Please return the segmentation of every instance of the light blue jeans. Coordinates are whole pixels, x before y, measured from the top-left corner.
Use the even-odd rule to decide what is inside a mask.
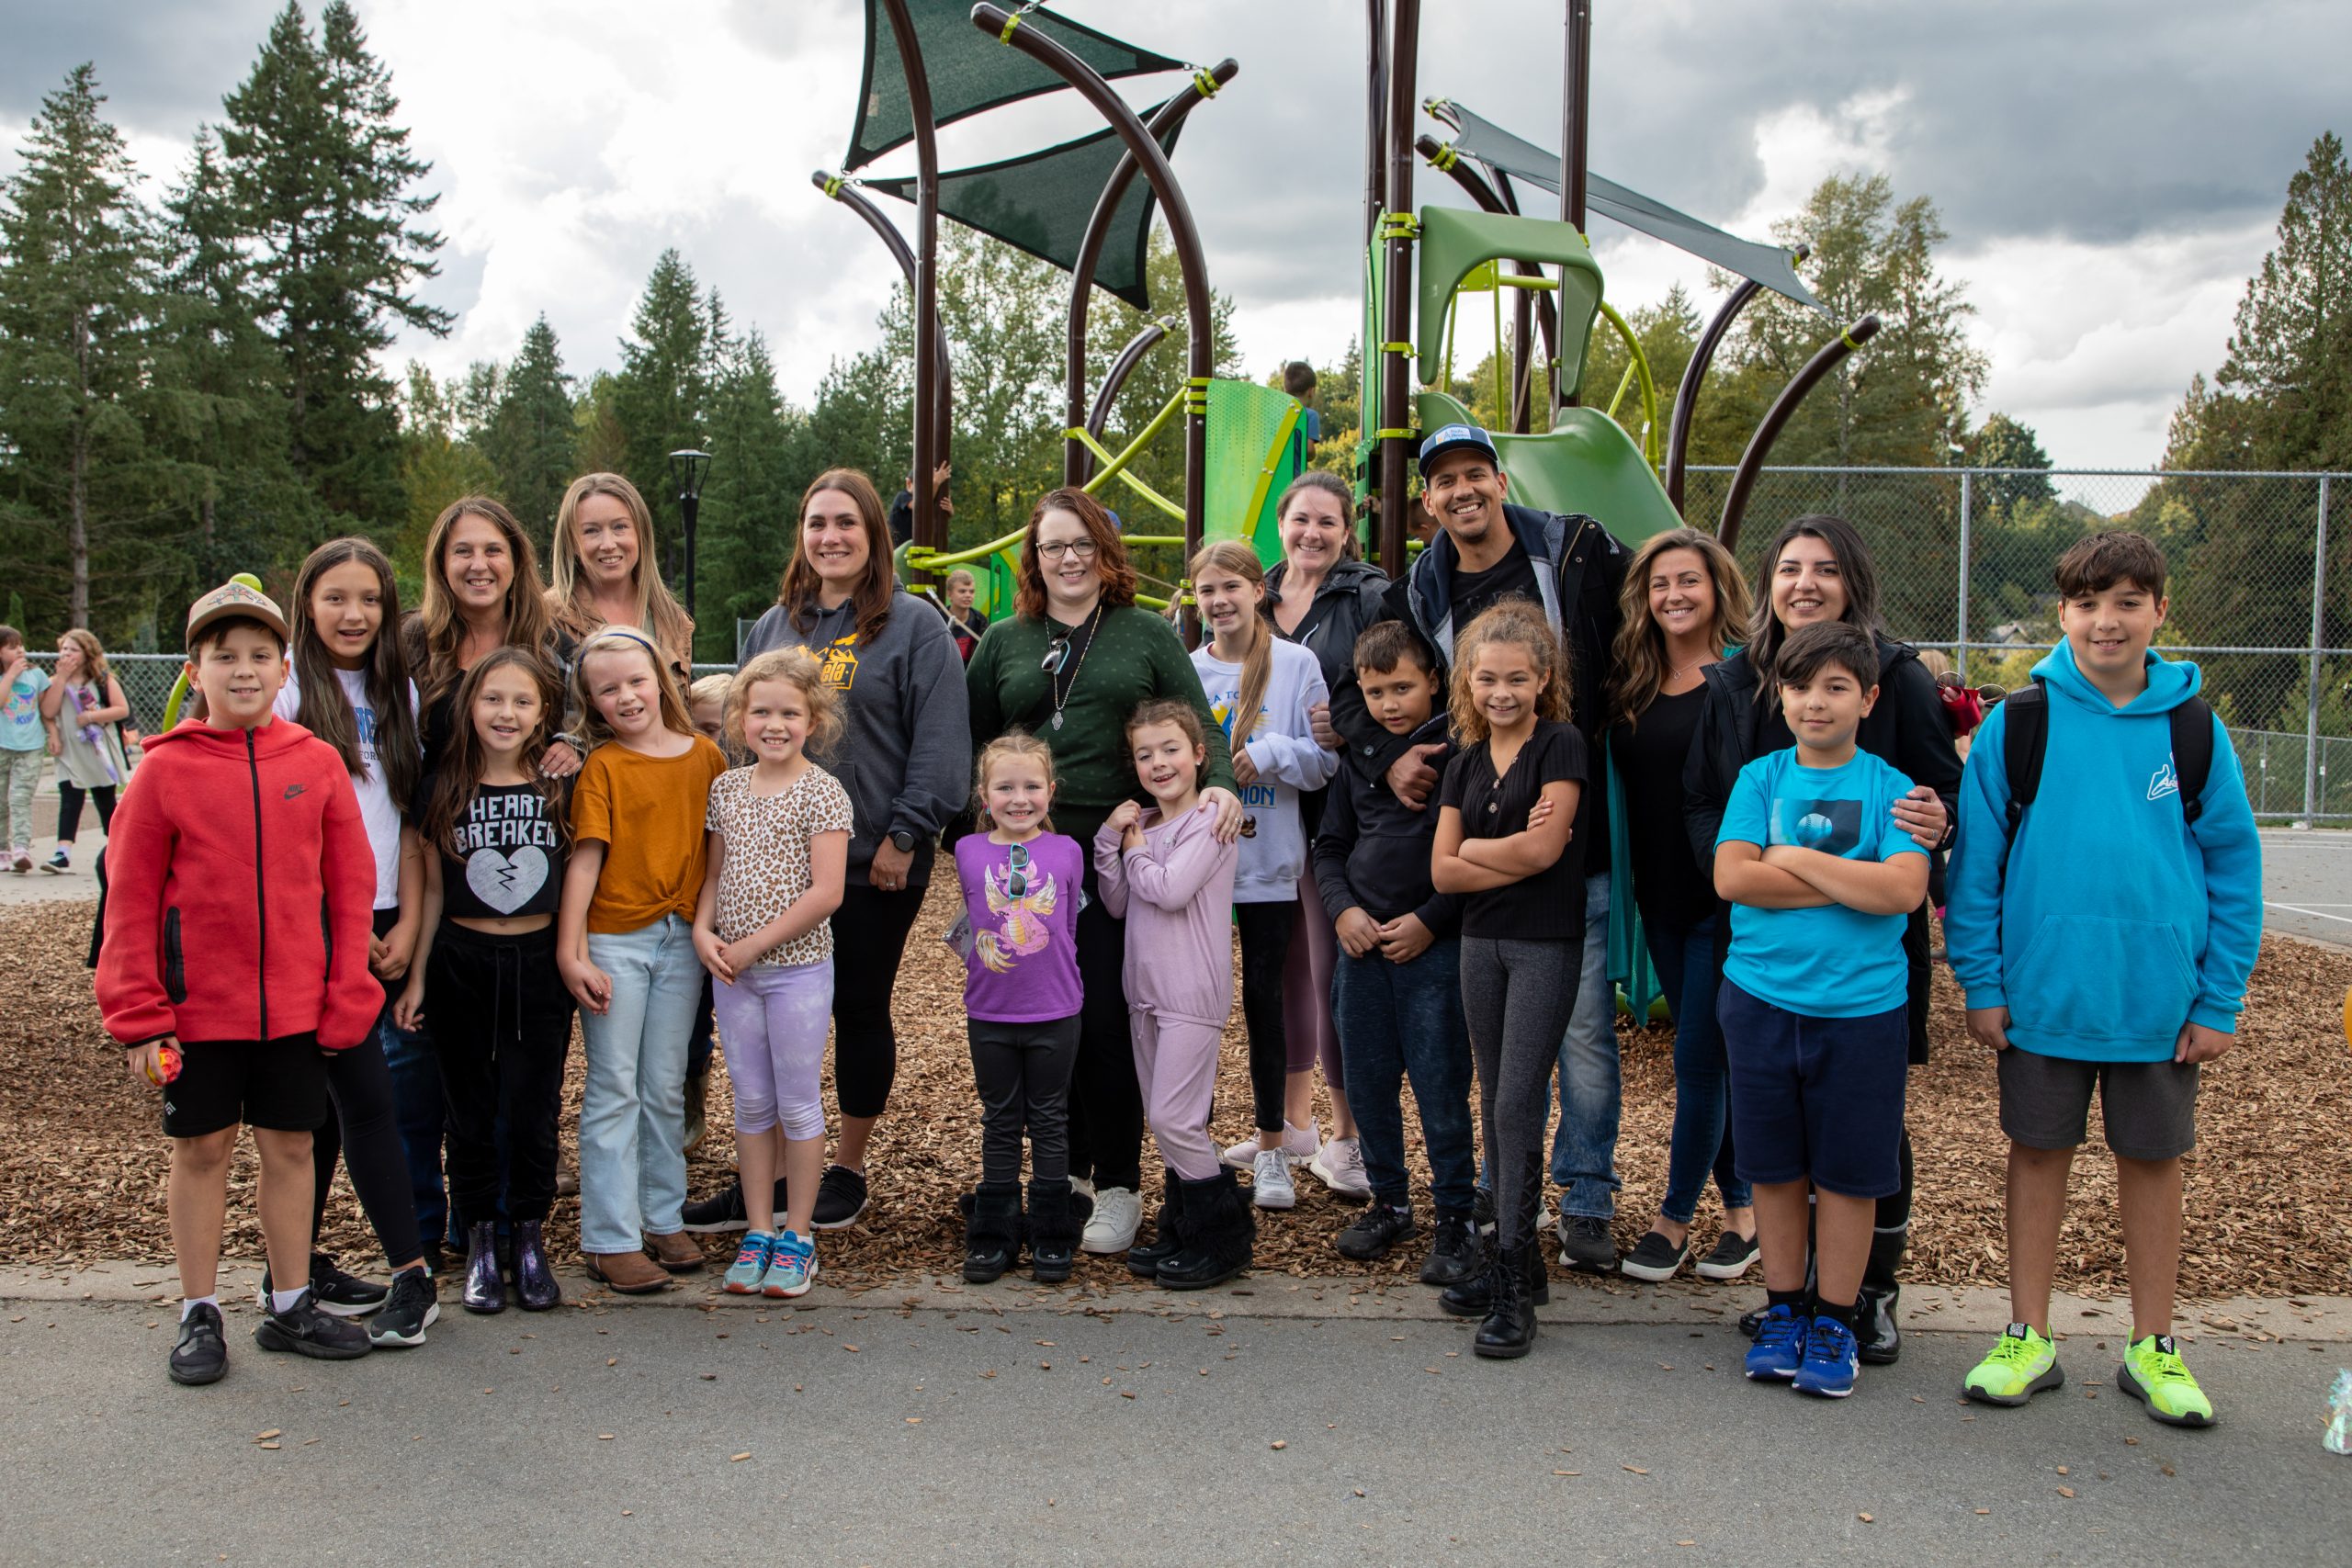
[[[700,1001],[703,969],[694,951],[689,922],[673,914],[631,932],[587,935],[588,958],[612,979],[610,1007],[603,1016],[582,1010],[586,1073],[579,1136],[582,1251],[599,1255],[640,1250],[644,1236],[680,1231],[686,1187],[684,1139],[684,1089],[689,1038]]]
[[[1564,1214],[1612,1218],[1619,1182],[1614,1165],[1622,1107],[1620,1060],[1614,1027],[1615,994],[1607,974],[1611,879],[1603,874],[1586,879],[1586,931],[1577,1000],[1558,1055],[1558,1092],[1561,1112],[1551,1165],[1552,1182],[1567,1190],[1560,1206]]]

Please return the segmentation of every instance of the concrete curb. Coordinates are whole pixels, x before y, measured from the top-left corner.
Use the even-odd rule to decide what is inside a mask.
[[[1146,1314],[1161,1317],[1416,1322],[1453,1321],[1438,1308],[1435,1292],[1413,1282],[1340,1278],[1296,1279],[1262,1273],[1207,1292],[1174,1292],[1148,1288],[1041,1287],[1014,1277],[980,1288],[950,1277],[917,1274],[855,1287],[820,1284],[789,1303],[723,1293],[716,1269],[681,1280],[675,1289],[647,1297],[618,1297],[596,1286],[577,1269],[560,1269],[569,1307],[578,1310],[804,1311],[825,1308],[956,1314]],[[1555,1275],[1551,1303],[1537,1313],[1544,1324],[1682,1327],[1728,1326],[1761,1299],[1758,1283],[1726,1287],[1680,1282],[1661,1286]],[[2296,1296],[2184,1303],[2178,1317],[2181,1339],[2352,1343],[2352,1297]],[[107,1262],[81,1267],[0,1266],[0,1301],[48,1303],[166,1304],[177,1298],[176,1279],[169,1264]],[[2009,1319],[2005,1290],[1914,1286],[1903,1295],[1905,1331],[1996,1336]],[[2119,1337],[2130,1331],[2129,1301],[2060,1295],[2052,1307],[2055,1335]],[[259,1261],[223,1261],[220,1283],[223,1296],[248,1300],[259,1287]],[[445,1292],[445,1312],[458,1310]]]

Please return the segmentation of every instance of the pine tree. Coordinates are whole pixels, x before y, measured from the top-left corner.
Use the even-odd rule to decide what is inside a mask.
[[[102,117],[95,69],[86,62],[70,71],[62,88],[46,96],[0,201],[0,388],[6,388],[0,479],[9,504],[7,556],[42,620],[91,625],[95,564],[117,604],[146,551],[130,530],[151,516],[156,478],[136,407],[145,383],[155,254],[150,222],[130,190],[139,177],[119,130]]]
[[[563,369],[556,334],[543,314],[527,329],[514,360],[505,368],[495,403],[476,442],[498,475],[498,491],[544,556],[551,539],[553,524],[565,489],[575,473],[579,439],[571,378]]]
[[[284,367],[290,459],[329,508],[364,525],[394,525],[405,506],[399,481],[400,432],[394,388],[374,360],[401,326],[446,335],[454,317],[408,292],[413,283],[436,276],[441,236],[418,225],[438,198],[409,192],[431,169],[408,150],[408,132],[392,122],[398,107],[386,69],[367,51],[365,36],[346,0],[329,0],[316,38],[295,0],[275,20],[251,75],[225,99],[221,143],[243,232],[255,252],[255,279]]]
[[[164,460],[174,533],[187,539],[181,580],[156,583],[161,602],[184,598],[240,570],[261,570],[299,553],[312,534],[319,508],[289,461],[281,362],[260,320],[264,307],[251,288],[251,265],[238,243],[237,216],[213,131],[200,128],[184,181],[166,197],[164,240],[172,249],[157,305],[150,431],[154,448]]]
[[[763,335],[752,331],[732,344],[717,370],[707,446],[714,457],[703,488],[697,533],[697,657],[731,661],[735,651],[734,626],[737,619],[755,617],[772,601],[795,543],[798,491],[808,477],[796,472],[797,416],[787,409],[776,388],[774,365]]]
[[[632,319],[631,336],[621,343],[622,369],[614,379],[612,410],[624,438],[625,472],[656,513],[658,540],[670,538],[675,518],[663,516],[670,451],[705,446],[713,374],[714,327],[724,331],[724,314],[714,295],[707,307],[700,296],[695,276],[675,250],[667,250],[658,258]]]
[[[2217,378],[2220,388],[2251,398],[2259,406],[2254,430],[2259,466],[2277,468],[2340,468],[2352,465],[2352,172],[2342,139],[2331,131],[2317,139],[2290,185],[2278,229],[2278,243],[2266,257],[2239,304],[2227,357]]]

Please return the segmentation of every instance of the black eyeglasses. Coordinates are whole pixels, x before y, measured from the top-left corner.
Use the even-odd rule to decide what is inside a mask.
[[[1010,846],[1009,869],[1006,889],[1009,897],[1016,900],[1024,897],[1028,889],[1029,853],[1024,844],[1015,843]]]
[[[1068,541],[1055,541],[1041,543],[1036,547],[1037,556],[1044,561],[1057,562],[1068,555],[1081,560],[1092,559],[1098,552],[1098,546],[1091,537]]]

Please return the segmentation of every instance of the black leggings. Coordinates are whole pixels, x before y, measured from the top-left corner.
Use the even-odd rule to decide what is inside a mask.
[[[95,803],[103,832],[109,832],[117,793],[115,785],[94,786],[86,791],[69,781],[61,779],[58,785],[60,799],[57,839],[62,842],[70,842],[76,839],[85,792]]]
[[[1067,1099],[1079,1039],[1080,1019],[1073,1017],[1040,1022],[1005,1022],[967,1019],[967,1036],[982,1111],[982,1180],[1001,1184],[1020,1180],[1023,1131],[1030,1145],[1033,1179],[1041,1183],[1063,1179],[1068,1174]]]
[[[1298,922],[1300,902],[1295,897],[1276,902],[1237,903],[1233,908],[1241,948],[1241,998],[1249,1041],[1249,1066],[1256,1124],[1261,1134],[1261,1146],[1276,1147],[1285,1129],[1284,1101],[1289,1062],[1283,1004],[1283,979]]]
[[[400,1134],[391,1077],[381,1045],[382,1019],[357,1045],[327,1054],[328,1090],[335,1112],[313,1134],[314,1189],[312,1239],[315,1249],[338,1155],[342,1156],[353,1187],[391,1267],[400,1266],[422,1255],[411,1175]],[[389,930],[397,915],[395,910],[378,910],[374,921],[377,936]]]
[[[898,1049],[890,1010],[895,983],[909,935],[924,898],[925,888],[915,886],[894,892],[876,890],[854,873],[844,886],[842,903],[831,918],[834,957],[834,1075],[838,1109],[843,1117],[877,1118],[886,1109],[895,1076]]]
[[[576,1004],[557,971],[554,926],[515,935],[479,932],[446,921],[436,935],[428,967],[430,1037],[441,1075],[447,1117],[449,1199],[460,1226],[497,1220],[503,1190],[509,1221],[545,1220],[554,1200],[562,1081]],[[502,1168],[498,1133],[505,1130],[505,1160]]]

